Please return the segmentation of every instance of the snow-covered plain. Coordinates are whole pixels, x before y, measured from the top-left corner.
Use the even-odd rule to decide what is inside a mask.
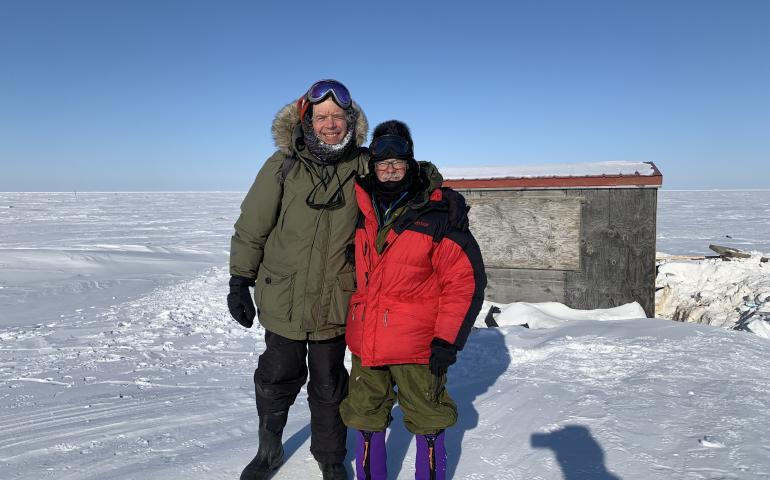
[[[658,198],[657,251],[675,255],[706,255],[715,253],[708,249],[709,243],[733,247],[745,251],[759,251],[770,255],[770,190],[722,191],[672,191],[660,190]]]
[[[138,193],[40,194],[0,193],[0,478],[57,479],[234,479],[257,450],[256,423],[251,377],[263,344],[260,329],[244,330],[229,318],[225,305],[229,238],[242,193]],[[709,326],[654,319],[609,320],[598,311],[595,318],[553,324],[548,328],[509,326],[475,331],[450,372],[449,388],[460,409],[459,424],[448,432],[449,467],[453,479],[770,479],[770,341],[757,335]],[[658,251],[674,254],[705,254],[709,242],[751,250],[770,252],[770,192],[659,192]],[[309,412],[304,391],[294,405],[285,436],[287,462],[275,478],[311,479],[321,477],[309,451]],[[414,448],[397,408],[388,443],[391,478],[412,479]],[[752,277],[767,282],[766,270],[753,270]],[[561,312],[540,306],[548,319]]]

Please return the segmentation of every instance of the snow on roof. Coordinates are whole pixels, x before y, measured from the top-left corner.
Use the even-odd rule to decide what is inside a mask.
[[[563,177],[611,176],[652,176],[660,174],[651,162],[609,161],[607,162],[564,164],[549,164],[525,166],[521,165],[499,166],[464,167],[441,167],[440,170],[445,180],[475,179],[516,178]]]

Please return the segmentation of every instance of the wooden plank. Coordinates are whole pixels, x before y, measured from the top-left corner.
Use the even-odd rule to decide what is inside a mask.
[[[504,303],[509,303],[518,301],[531,302],[542,302],[551,301],[564,302],[565,296],[565,272],[559,271],[519,269],[486,268],[488,282],[485,294],[486,299]]]
[[[632,254],[636,257],[645,256],[650,252],[655,252],[656,210],[656,190],[611,190],[610,196],[611,200],[610,209],[610,224],[608,234],[618,242],[632,249]]]
[[[666,255],[664,256],[656,256],[656,262],[674,261],[681,260],[703,260],[708,257],[701,255]],[[718,257],[717,255],[713,257]]]
[[[579,199],[564,197],[538,197],[527,195],[520,195],[515,192],[507,192],[507,196],[490,196],[467,198],[471,208],[469,213],[470,227],[480,246],[485,264],[488,268],[518,268],[533,269],[578,270],[580,266],[580,219],[581,204]]]
[[[487,198],[491,197],[504,198],[518,197],[535,198],[545,198],[562,199],[567,197],[565,190],[486,190],[458,189],[457,191],[465,196],[466,199],[473,198]]]
[[[613,190],[611,194],[610,224],[614,227],[617,241],[622,242],[629,253],[628,258],[627,275],[617,294],[619,301],[626,302],[635,300],[639,302],[649,316],[654,316],[654,291],[656,267],[655,263],[656,247],[656,220],[657,192],[650,190],[633,192],[629,191]]]
[[[566,304],[574,308],[584,309],[609,308],[635,300],[628,286],[629,280],[630,270],[636,268],[636,259],[632,251],[632,245],[624,228],[618,229],[613,220],[612,212],[615,205],[614,190],[605,190],[585,189],[587,190],[569,191],[567,195],[575,195],[584,198],[581,234],[582,269],[578,272],[567,272],[566,281]],[[637,190],[630,191],[632,199]]]
[[[726,258],[751,258],[751,255],[740,250],[735,248],[710,244],[709,248],[720,256]]]
[[[566,192],[568,196],[574,196],[582,199],[581,246],[581,270],[568,272],[565,277],[565,304],[572,308],[583,309],[602,308],[598,305],[606,306],[604,302],[598,303],[597,289],[607,280],[594,278],[602,272],[598,266],[603,262],[607,247],[604,234],[609,224],[609,190],[605,189],[597,190],[585,189],[587,190],[571,190]]]
[[[574,193],[585,197],[584,226],[581,232],[583,247],[583,269],[579,272],[569,272],[567,279],[567,297],[572,308],[608,308],[637,300],[649,316],[654,316],[655,248],[655,224],[656,192],[652,190],[586,190]]]

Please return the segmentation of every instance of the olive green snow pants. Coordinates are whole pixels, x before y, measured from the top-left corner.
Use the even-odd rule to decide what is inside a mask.
[[[427,365],[415,364],[392,365],[379,367],[362,367],[360,358],[353,354],[348,394],[339,407],[343,422],[350,428],[367,431],[385,431],[391,420],[391,409],[397,399],[404,416],[404,422],[407,429],[414,434],[434,434],[455,424],[457,419],[457,410],[455,404],[444,387],[446,380],[446,375],[439,379],[438,389],[436,383],[437,379],[430,371]],[[436,391],[440,392],[437,399]]]

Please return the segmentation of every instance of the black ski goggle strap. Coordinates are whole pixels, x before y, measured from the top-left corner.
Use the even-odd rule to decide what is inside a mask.
[[[372,141],[369,148],[372,156],[375,162],[387,159],[409,159],[413,158],[413,150],[411,144],[406,140],[400,136],[388,134],[379,137]]]

